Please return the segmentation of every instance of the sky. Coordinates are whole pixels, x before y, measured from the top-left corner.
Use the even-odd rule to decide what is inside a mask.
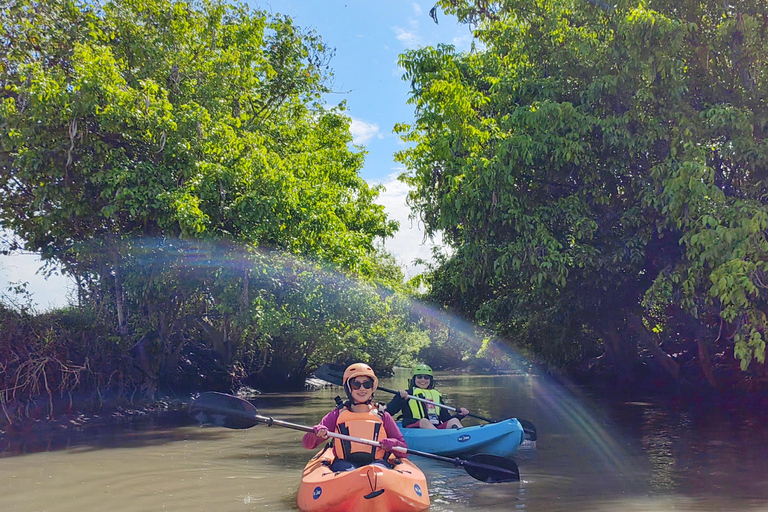
[[[469,50],[472,41],[470,29],[439,11],[437,25],[428,14],[435,0],[269,0],[251,0],[244,2],[252,7],[271,13],[289,15],[299,27],[315,30],[335,52],[330,64],[334,77],[332,84],[333,93],[325,101],[333,105],[346,100],[348,114],[352,119],[351,130],[355,143],[364,146],[367,154],[361,177],[372,184],[382,184],[385,188],[377,201],[386,208],[389,218],[400,222],[399,234],[385,242],[386,248],[393,253],[409,278],[423,270],[412,263],[417,258],[429,260],[434,242],[426,240],[418,222],[408,220],[410,211],[405,203],[407,187],[395,178],[406,169],[394,161],[394,154],[405,146],[392,131],[396,123],[410,123],[413,119],[413,107],[407,104],[410,85],[402,80],[402,70],[397,64],[399,54],[408,49],[436,45],[441,43],[454,45],[458,51]],[[26,282],[39,311],[67,304],[67,289],[72,286],[63,277],[55,275],[46,280],[38,271],[41,264],[34,255],[0,256],[0,294],[8,295],[7,289],[10,283]]]

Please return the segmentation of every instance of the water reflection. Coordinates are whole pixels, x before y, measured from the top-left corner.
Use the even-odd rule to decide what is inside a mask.
[[[643,434],[641,441],[644,450],[648,458],[651,468],[651,476],[649,484],[651,492],[661,494],[667,493],[676,487],[678,483],[676,477],[682,473],[673,452],[673,448],[676,443],[674,439],[684,432],[690,430],[690,420],[685,413],[679,414],[677,418],[671,418],[667,412],[655,409],[646,408],[642,415]]]
[[[653,491],[659,493],[674,492],[690,496],[725,497],[760,500],[768,499],[768,479],[765,475],[768,468],[768,450],[766,425],[759,417],[765,411],[744,411],[740,414],[709,407],[693,409],[681,409],[666,403],[666,409],[648,408],[643,413],[643,445],[652,466],[651,479]]]
[[[440,387],[451,405],[469,407],[473,413],[494,418],[519,417],[535,422],[540,436],[535,449],[521,450],[516,457],[523,478],[519,484],[483,484],[469,477],[463,469],[429,459],[414,459],[428,477],[433,512],[525,510],[536,511],[672,511],[768,510],[768,435],[764,410],[703,404],[692,407],[652,400],[624,401],[596,392],[555,385],[543,378],[527,376],[483,376],[439,374]],[[182,412],[175,416],[147,417],[116,427],[97,427],[76,432],[39,432],[21,436],[4,436],[0,441],[0,511],[29,512],[54,509],[58,512],[84,512],[102,510],[107,503],[111,512],[145,510],[214,511],[296,510],[295,498],[302,467],[314,453],[301,447],[302,432],[261,425],[243,431],[198,427]],[[253,400],[261,415],[312,426],[333,407],[339,388],[324,389],[284,395],[260,395]],[[399,374],[381,384],[394,389],[403,388],[408,376]],[[377,393],[378,400],[387,401],[391,395]],[[482,421],[467,418],[466,425]]]
[[[176,442],[183,439],[177,427],[193,423],[184,411],[174,411],[157,414],[143,414],[131,419],[118,423],[111,420],[99,423],[98,419],[86,427],[64,428],[57,425],[47,425],[41,422],[25,428],[21,431],[11,430],[0,435],[0,457],[8,457],[41,452],[49,452],[63,450],[78,452],[103,449],[151,446]],[[201,432],[198,438],[202,440],[211,440],[221,436],[213,431]]]

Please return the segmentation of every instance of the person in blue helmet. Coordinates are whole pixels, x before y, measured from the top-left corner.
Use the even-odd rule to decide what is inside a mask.
[[[461,420],[470,413],[466,408],[460,408],[458,414],[452,415],[448,409],[415,400],[409,399],[408,395],[431,401],[438,404],[443,404],[441,393],[434,388],[434,375],[431,367],[420,363],[413,368],[408,390],[400,390],[386,406],[385,410],[392,415],[402,412],[402,427],[407,428],[444,429],[452,428],[459,429],[463,427]]]

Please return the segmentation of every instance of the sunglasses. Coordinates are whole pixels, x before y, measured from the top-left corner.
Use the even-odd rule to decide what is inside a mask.
[[[373,387],[373,380],[369,379],[368,379],[364,381],[354,380],[350,381],[350,387],[355,390],[359,390],[361,387],[367,389],[372,389]]]
[[[426,374],[417,374],[419,375],[414,375],[414,378],[417,379],[426,379],[430,378],[431,380],[431,376]]]

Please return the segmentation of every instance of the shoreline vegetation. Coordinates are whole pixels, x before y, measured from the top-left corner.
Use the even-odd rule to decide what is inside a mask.
[[[174,369],[163,380],[155,374],[150,394],[136,348],[119,343],[103,345],[90,337],[108,331],[108,325],[101,330],[84,309],[72,307],[39,315],[18,311],[0,304],[0,325],[4,334],[0,339],[0,384],[0,434],[7,436],[80,429],[103,424],[128,423],[150,416],[176,413],[188,404],[192,395],[203,391],[242,392],[256,395],[278,389],[300,390],[328,385],[312,376],[308,365],[299,384],[283,371],[279,380],[275,380],[276,369],[262,368],[271,379],[249,378],[243,370],[237,379],[205,345],[190,343]],[[555,367],[527,362],[522,358],[477,357],[471,345],[455,346],[445,343],[435,346],[427,343],[414,355],[418,358],[429,358],[438,370],[496,375],[509,374],[541,376],[566,387],[573,386],[590,389],[598,394],[624,396],[629,400],[656,397],[686,403],[710,401],[729,408],[735,404],[764,406],[767,402],[768,390],[759,376],[750,382],[735,362],[716,369],[719,382],[731,382],[732,386],[715,389],[708,386],[693,358],[681,366],[680,379],[676,380],[653,363],[651,356],[639,362],[630,385],[607,366],[603,356],[582,359],[572,365]],[[391,374],[395,364],[382,369],[382,374]],[[196,346],[202,349],[202,355],[193,353]]]
[[[149,399],[144,395],[111,393],[101,394],[82,390],[61,394],[40,395],[22,400],[3,401],[0,417],[0,444],[4,437],[7,444],[16,436],[26,437],[38,435],[44,438],[68,432],[79,432],[89,429],[168,419],[171,424],[182,424],[189,421],[185,414],[194,396],[209,389],[196,388],[180,392],[159,393],[155,399]],[[660,400],[677,407],[706,406],[735,412],[739,410],[768,410],[768,389],[737,390],[733,389],[720,392],[700,387],[663,385],[651,378],[632,388],[616,387],[615,377],[593,373],[587,376],[574,374],[568,376],[558,372],[527,373],[520,371],[471,370],[465,367],[443,370],[451,372],[493,375],[534,375],[550,380],[551,384],[573,390],[586,390],[604,398],[611,397],[632,401],[653,399]],[[245,386],[237,389],[218,389],[247,399],[258,397],[262,391]],[[304,389],[314,390],[333,385],[309,375],[305,381]]]

